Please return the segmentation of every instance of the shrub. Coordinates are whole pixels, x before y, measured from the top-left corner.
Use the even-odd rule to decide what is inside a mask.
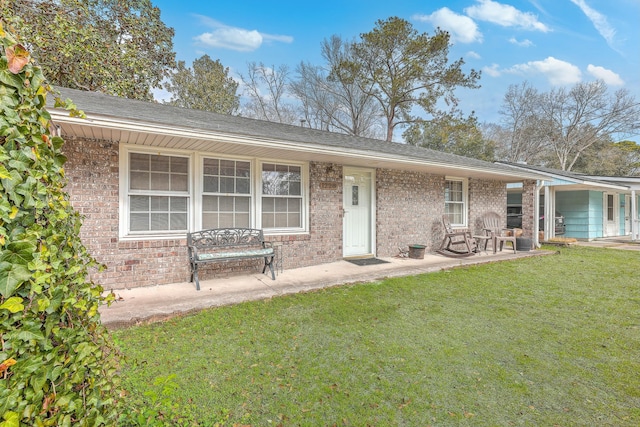
[[[0,401],[0,427],[21,426],[114,425],[122,406],[119,399],[118,358],[108,334],[101,323],[98,307],[110,299],[102,296],[103,289],[88,279],[90,269],[101,268],[88,252],[79,237],[81,218],[73,209],[65,192],[64,164],[66,159],[60,151],[64,140],[50,133],[51,119],[45,108],[47,95],[52,92],[40,69],[33,64],[28,51],[13,38],[0,22],[0,190]],[[79,114],[71,102],[56,99],[56,106],[64,106],[74,114]]]

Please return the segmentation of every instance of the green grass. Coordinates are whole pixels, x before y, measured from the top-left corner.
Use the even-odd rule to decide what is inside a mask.
[[[425,426],[429,425],[524,426],[635,426],[640,424],[640,252],[573,247],[560,249],[558,254],[349,286],[208,310],[191,316],[114,332],[115,338],[129,362],[124,371],[127,389],[137,397],[151,390],[155,378],[173,375],[176,388],[169,397],[195,425],[276,425]]]

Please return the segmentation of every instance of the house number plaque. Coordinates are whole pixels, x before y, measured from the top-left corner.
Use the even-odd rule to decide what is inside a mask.
[[[320,182],[320,189],[325,190],[337,190],[338,188],[338,183],[336,182]]]

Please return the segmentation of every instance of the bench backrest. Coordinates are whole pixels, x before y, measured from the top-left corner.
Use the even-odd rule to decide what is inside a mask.
[[[228,247],[233,246],[258,246],[262,245],[264,241],[263,233],[262,229],[241,228],[223,228],[221,229],[211,229],[188,233],[187,238],[187,242],[188,246],[201,249],[206,248],[211,249]]]

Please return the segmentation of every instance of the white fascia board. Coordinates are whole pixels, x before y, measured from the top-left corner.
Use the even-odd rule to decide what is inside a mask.
[[[312,153],[336,155],[375,161],[394,161],[408,165],[440,167],[456,170],[467,173],[471,172],[488,173],[506,178],[539,180],[544,179],[544,175],[521,170],[513,173],[506,171],[498,171],[490,167],[482,168],[466,165],[454,165],[450,163],[417,159],[385,153],[374,154],[355,149],[332,147],[310,143],[302,143],[291,141],[213,131],[163,125],[159,124],[129,120],[107,116],[86,114],[86,118],[71,117],[67,111],[58,109],[51,109],[50,113],[53,123],[57,122],[116,130],[145,133],[167,136],[200,139],[272,148],[276,147]]]

